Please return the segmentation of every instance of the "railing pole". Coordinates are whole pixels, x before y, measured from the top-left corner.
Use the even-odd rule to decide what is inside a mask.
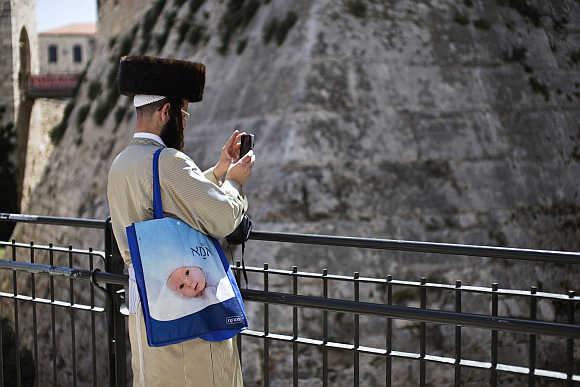
[[[529,387],[534,387],[535,385],[536,344],[536,335],[532,333],[529,337],[529,347],[528,351],[529,359],[529,366],[528,383]],[[530,320],[536,320],[537,316],[537,299],[536,297],[537,289],[534,285],[530,289]]]
[[[293,306],[293,340],[292,344],[293,360],[293,367],[292,371],[293,381],[293,386],[298,387],[298,344],[297,340],[298,336],[298,308]],[[293,292],[294,296],[298,294],[298,285],[297,266],[293,266],[292,269],[293,277],[292,275]]]
[[[359,369],[360,364],[359,355],[360,336],[359,327],[359,320],[360,318],[358,314],[354,314],[354,347],[353,351],[354,371],[354,387],[358,387],[359,385],[360,370]],[[354,272],[353,278],[354,290],[354,301],[359,303],[360,297],[360,284],[358,280],[359,278],[359,272]]]
[[[116,285],[107,285],[107,312],[109,343],[110,384],[110,386],[126,387],[126,336],[124,316],[120,312],[121,303],[119,294],[116,292],[121,288]],[[110,273],[123,274],[123,264],[113,234],[111,220],[109,216],[106,220],[105,233],[105,270]]]
[[[386,368],[385,383],[387,387],[391,387],[392,383],[392,358],[391,354],[392,348],[392,328],[393,322],[391,318],[387,318],[386,329]],[[386,302],[388,306],[392,305],[393,292],[392,291],[392,275],[387,275],[386,280]]]
[[[57,386],[57,371],[56,362],[57,358],[56,339],[56,320],[55,315],[56,313],[54,301],[55,301],[54,284],[54,277],[50,275],[49,282],[49,286],[51,305],[50,309],[51,319],[51,330],[52,352],[52,366],[53,386]],[[49,242],[49,261],[51,266],[54,266],[54,257],[53,244]]]
[[[462,347],[461,342],[462,342],[461,333],[461,326],[456,324],[455,331],[455,361],[454,365],[455,369],[454,386],[459,387],[461,384],[461,352]],[[461,286],[462,284],[460,280],[457,280],[455,286],[455,312],[461,313],[462,308],[462,304],[461,295],[462,295]]]
[[[323,360],[323,387],[328,387],[328,350],[327,346],[328,338],[328,311],[323,310],[322,314],[323,320],[323,346],[322,350]],[[323,298],[328,298],[328,273],[327,269],[323,269],[322,275],[323,287]]]
[[[567,375],[567,386],[572,387],[574,383],[572,379],[574,372],[575,365],[574,360],[574,339],[570,338],[567,341],[567,366],[568,370]],[[575,324],[575,299],[574,301],[575,293],[574,289],[567,292],[570,299],[569,303],[569,307],[568,324]]]
[[[491,357],[490,380],[490,386],[495,387],[497,386],[497,359],[498,341],[497,330],[491,330]],[[497,318],[498,312],[498,293],[497,295],[498,287],[498,283],[492,283],[492,316]]]
[[[19,323],[18,312],[18,301],[17,297],[18,293],[17,286],[17,278],[16,271],[13,271],[13,284],[14,306],[14,320],[15,342],[15,353],[16,375],[17,378],[16,383],[17,387],[21,387],[21,375],[20,352]],[[12,260],[16,262],[16,241],[12,239]]]
[[[426,376],[426,364],[425,360],[426,350],[426,323],[421,321],[420,326],[420,365],[420,386],[423,387],[425,386]],[[420,283],[421,283],[420,292],[420,305],[421,309],[426,309],[427,294],[426,279],[425,277],[422,277]]]
[[[264,341],[263,345],[264,353],[264,366],[263,371],[264,387],[270,387],[270,380],[269,367],[270,363],[269,358],[269,337],[268,339],[269,331],[269,306],[267,302],[264,305]],[[263,288],[266,293],[268,292],[268,264],[264,262],[263,271]]]

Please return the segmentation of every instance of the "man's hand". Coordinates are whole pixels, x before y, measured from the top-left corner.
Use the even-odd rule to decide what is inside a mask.
[[[221,149],[219,161],[217,163],[214,168],[214,174],[218,180],[227,173],[229,169],[232,164],[238,162],[241,143],[239,138],[247,132],[242,132],[235,130],[225,143]]]
[[[250,150],[245,156],[230,167],[227,173],[226,178],[235,182],[239,184],[239,185],[243,185],[250,176],[251,174],[252,168],[255,162],[255,155],[253,150]]]

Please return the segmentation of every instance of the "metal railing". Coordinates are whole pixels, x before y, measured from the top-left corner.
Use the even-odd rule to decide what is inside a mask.
[[[346,351],[352,354],[353,385],[359,385],[361,354],[384,358],[385,376],[384,385],[392,386],[392,362],[401,359],[418,363],[418,384],[424,386],[427,382],[427,363],[453,368],[454,385],[461,385],[463,368],[489,371],[489,385],[498,385],[498,374],[526,375],[528,384],[533,387],[538,379],[545,381],[565,381],[569,387],[580,381],[580,375],[574,353],[574,340],[580,338],[580,326],[576,324],[575,315],[579,310],[580,299],[573,290],[563,294],[544,292],[532,286],[529,290],[501,289],[495,282],[491,287],[469,286],[458,281],[454,284],[430,283],[424,277],[419,281],[394,280],[390,275],[383,278],[360,277],[357,272],[350,276],[329,274],[325,269],[321,273],[301,272],[296,266],[289,270],[272,269],[266,264],[262,267],[246,267],[249,273],[260,280],[261,289],[241,289],[250,311],[254,302],[263,305],[262,330],[252,326],[238,337],[238,350],[243,364],[242,350],[246,340],[262,340],[262,385],[269,386],[271,378],[271,347],[274,342],[292,345],[292,384],[298,386],[300,365],[299,345],[317,348],[321,351],[321,379],[324,387],[330,384],[329,371],[333,369],[328,357],[329,351]],[[32,305],[33,360],[38,374],[37,304],[50,305],[51,353],[57,352],[55,316],[55,307],[68,310],[71,330],[72,370],[72,384],[76,385],[75,313],[90,312],[92,384],[96,386],[100,376],[97,366],[95,319],[106,319],[109,385],[126,386],[126,359],[127,353],[125,317],[120,311],[124,286],[128,278],[122,274],[122,263],[112,236],[109,221],[82,219],[0,214],[0,220],[104,229],[105,252],[12,242],[2,242],[12,259],[0,259],[0,271],[12,271],[12,292],[0,292],[0,299],[12,299],[16,349],[18,353],[20,337],[19,303],[27,302]],[[567,264],[580,264],[580,253],[373,239],[253,231],[250,239],[254,240],[403,251],[424,252],[454,255],[487,257]],[[527,335],[527,366],[501,363],[497,354],[501,344],[497,332],[516,332]],[[561,370],[536,365],[538,335],[543,338],[552,336],[564,338],[565,367]],[[489,361],[463,358],[462,333],[471,328],[490,330]],[[453,328],[453,354],[449,356],[427,352],[427,324],[444,324]],[[399,319],[418,323],[418,347],[416,352],[402,351],[393,344],[397,332],[395,324]],[[384,320],[384,346],[361,345],[361,316],[376,316]],[[300,336],[299,309],[321,310],[321,337]],[[498,309],[500,297],[518,298],[530,306],[528,317],[499,316]],[[337,312],[352,315],[352,330],[347,341],[328,333],[333,324],[328,314]],[[537,319],[539,302],[555,302],[565,309],[565,322],[550,322]],[[279,305],[292,309],[292,327],[290,333],[270,324],[270,308]],[[490,314],[463,312],[466,305],[464,299],[466,294],[477,294],[490,298]],[[454,311],[428,308],[429,292],[447,292],[453,296]],[[396,305],[394,301],[395,289],[402,288],[417,291],[418,307]],[[360,285],[381,288],[384,295],[382,302],[361,300]],[[78,304],[75,299],[74,284],[80,281],[91,284],[88,304]],[[69,282],[69,301],[55,299],[54,278],[66,278]],[[341,284],[352,289],[353,299],[337,299],[329,296],[330,284]],[[44,300],[35,293],[37,276],[48,276],[50,280],[50,297]],[[18,294],[16,272],[23,272],[30,276],[30,295]],[[300,295],[300,281],[319,282],[320,296]],[[271,281],[289,278],[291,291],[287,293],[272,291]],[[73,254],[89,257],[88,268],[73,267]],[[95,305],[94,286],[106,285],[103,289],[104,305]],[[35,263],[35,251],[47,251],[50,257],[48,264]],[[68,257],[68,266],[55,266],[53,257],[57,253]],[[52,384],[58,386],[56,356],[52,357]],[[17,261],[17,250],[29,250],[29,262]],[[22,379],[19,353],[15,354],[18,382]],[[3,360],[0,351],[0,385],[3,385]],[[234,270],[239,281],[241,265],[237,261]],[[94,256],[99,258],[99,268],[94,263]]]

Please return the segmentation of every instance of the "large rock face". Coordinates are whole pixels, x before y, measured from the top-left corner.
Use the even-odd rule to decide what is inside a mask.
[[[134,123],[129,100],[114,93],[116,67],[120,54],[143,53],[200,61],[208,67],[204,101],[189,108],[192,113],[187,129],[186,150],[202,168],[216,162],[219,148],[234,127],[255,132],[257,160],[252,181],[246,188],[257,229],[336,234],[551,249],[579,250],[580,200],[578,196],[580,121],[580,5],[574,1],[338,1],[244,1],[239,9],[233,9],[234,2],[156,2],[140,23],[113,38],[102,38],[78,94],[64,135],[30,201],[29,213],[103,218],[107,216],[106,179],[110,163],[129,141]],[[250,242],[246,256],[248,264],[270,263],[271,267],[318,271],[327,266],[330,272],[374,276],[393,274],[395,278],[416,279],[423,276],[450,283],[458,278],[473,284],[523,288],[536,284],[560,293],[577,285],[578,268],[474,259],[319,248]],[[18,226],[13,237],[20,239],[102,247],[102,234],[97,232]],[[474,332],[466,345],[465,357],[488,359],[488,332]],[[451,330],[434,325],[428,346],[453,357]],[[332,369],[333,384],[351,384],[350,357],[337,352]],[[299,376],[306,384],[315,382],[320,356],[306,347],[300,357],[306,366]],[[272,368],[275,383],[286,384],[289,347],[277,347]],[[506,363],[523,364],[520,340],[508,337],[501,348]],[[401,350],[417,351],[415,326],[402,324],[397,331]],[[371,386],[385,379],[382,365],[370,361],[363,364],[362,379]],[[317,337],[319,314],[301,311],[303,335]],[[394,362],[394,372],[401,384],[416,384],[415,367]],[[247,384],[252,385],[260,381],[260,365],[245,356]],[[372,333],[382,322],[364,324],[366,345],[381,346],[385,339]],[[453,374],[430,369],[430,383],[447,385]],[[429,301],[432,308],[452,305],[452,299],[438,293]],[[562,354],[564,349],[554,345],[540,354],[538,361]],[[270,322],[285,329],[287,313],[276,313]],[[466,372],[466,379],[478,385],[488,374]],[[260,341],[245,340],[246,355],[261,348]],[[506,302],[500,311],[525,312],[525,307]],[[487,301],[479,300],[473,311],[488,313]],[[545,318],[559,318],[554,306],[545,307]],[[256,307],[252,312],[253,325],[259,330],[261,318]],[[335,294],[351,298],[351,289],[344,284]],[[308,282],[305,292],[318,293],[321,284]],[[379,300],[378,292],[362,291],[365,298]],[[289,289],[280,280],[272,285],[274,289]],[[519,379],[505,379],[503,383],[519,384]],[[346,330],[350,323],[337,323]]]

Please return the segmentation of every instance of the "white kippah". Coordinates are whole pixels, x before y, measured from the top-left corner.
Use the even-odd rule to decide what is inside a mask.
[[[163,99],[167,97],[163,96],[155,95],[149,95],[135,94],[133,103],[135,107],[138,107],[153,103]]]

